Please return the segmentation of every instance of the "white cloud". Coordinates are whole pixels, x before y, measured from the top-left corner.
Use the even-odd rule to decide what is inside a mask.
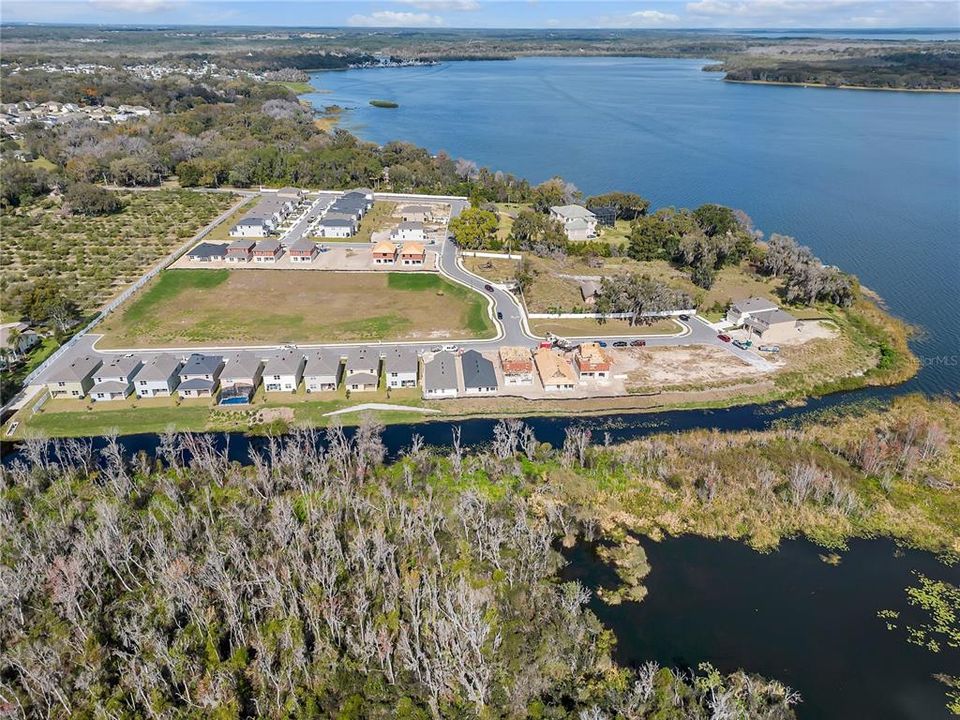
[[[480,3],[476,0],[394,0],[402,5],[409,5],[422,10],[437,12],[449,11],[454,12],[466,12],[480,10]]]
[[[373,27],[427,27],[444,25],[443,17],[426,13],[400,12],[383,10],[374,12],[367,15],[356,14],[348,18],[348,25],[352,26]]]
[[[641,10],[621,15],[600,16],[596,21],[597,27],[626,28],[678,27],[681,20],[678,15],[654,10]]]
[[[90,0],[90,4],[99,10],[105,10],[117,12],[133,12],[148,13],[168,11],[176,9],[183,5],[182,0]]]
[[[701,24],[730,27],[824,27],[847,28],[884,26],[888,27],[955,26],[960,18],[955,0],[698,0],[686,3],[686,10],[694,25]]]

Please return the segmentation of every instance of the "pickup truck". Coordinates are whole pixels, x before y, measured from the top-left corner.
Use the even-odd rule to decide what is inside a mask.
[[[779,353],[780,349],[778,345],[758,345],[758,351],[766,353]]]

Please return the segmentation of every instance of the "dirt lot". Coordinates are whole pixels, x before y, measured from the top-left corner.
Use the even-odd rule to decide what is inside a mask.
[[[627,385],[643,390],[672,389],[698,389],[735,381],[747,380],[766,374],[764,370],[748,364],[722,348],[711,346],[691,345],[621,350],[618,354],[623,359],[617,370],[627,374]]]
[[[226,268],[232,270],[250,270],[261,271],[265,269],[303,271],[315,270],[330,271],[418,272],[425,271],[437,271],[437,253],[429,249],[426,253],[426,260],[424,266],[382,265],[373,263],[372,246],[360,249],[344,247],[339,247],[334,243],[328,244],[325,239],[322,243],[328,248],[316,256],[312,262],[304,264],[291,262],[289,253],[285,252],[274,264],[263,264],[252,262],[241,264],[228,263],[224,261],[208,262],[191,261],[185,254],[170,267],[174,269],[195,269],[206,270],[220,268]]]
[[[336,342],[358,340],[384,340],[482,337],[492,332],[484,297],[430,273],[329,273],[270,270],[169,270],[103,324],[102,347],[141,347],[266,344],[290,342]]]

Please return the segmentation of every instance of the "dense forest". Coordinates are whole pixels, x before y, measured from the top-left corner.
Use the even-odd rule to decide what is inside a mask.
[[[657,435],[616,447],[574,425],[559,448],[540,442],[530,427],[515,419],[500,422],[488,447],[466,452],[455,427],[448,449],[428,449],[418,437],[389,463],[378,425],[368,419],[351,435],[334,426],[321,433],[302,431],[265,443],[244,466],[230,462],[209,436],[164,435],[155,457],[126,455],[114,438],[95,452],[88,440],[30,441],[0,475],[0,700],[12,714],[58,718],[114,717],[573,718],[588,720],[791,718],[799,695],[779,683],[740,672],[724,675],[708,665],[685,671],[648,663],[622,668],[610,658],[616,640],[586,607],[592,592],[575,582],[558,581],[562,547],[582,538],[599,540],[625,586],[598,590],[608,602],[643,598],[646,556],[628,532],[744,537],[759,546],[772,546],[782,536],[806,533],[834,547],[847,536],[889,533],[912,545],[955,555],[960,550],[957,404],[906,398],[892,408],[759,433]]]

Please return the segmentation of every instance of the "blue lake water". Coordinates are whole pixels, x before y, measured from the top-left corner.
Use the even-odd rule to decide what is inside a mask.
[[[588,194],[614,189],[637,191],[659,205],[693,206],[713,201],[744,209],[763,231],[790,234],[812,247],[823,260],[857,274],[864,284],[882,294],[893,312],[925,330],[913,346],[925,364],[920,376],[902,389],[932,392],[960,390],[960,319],[957,287],[960,283],[960,94],[879,92],[750,85],[723,82],[720,74],[701,71],[705,61],[627,58],[526,58],[514,61],[453,62],[429,67],[373,69],[313,73],[312,83],[325,92],[304,96],[318,107],[334,104],[349,108],[342,123],[365,139],[381,143],[399,138],[538,181],[560,174]],[[395,100],[401,107],[389,111],[368,106],[371,98]]]

